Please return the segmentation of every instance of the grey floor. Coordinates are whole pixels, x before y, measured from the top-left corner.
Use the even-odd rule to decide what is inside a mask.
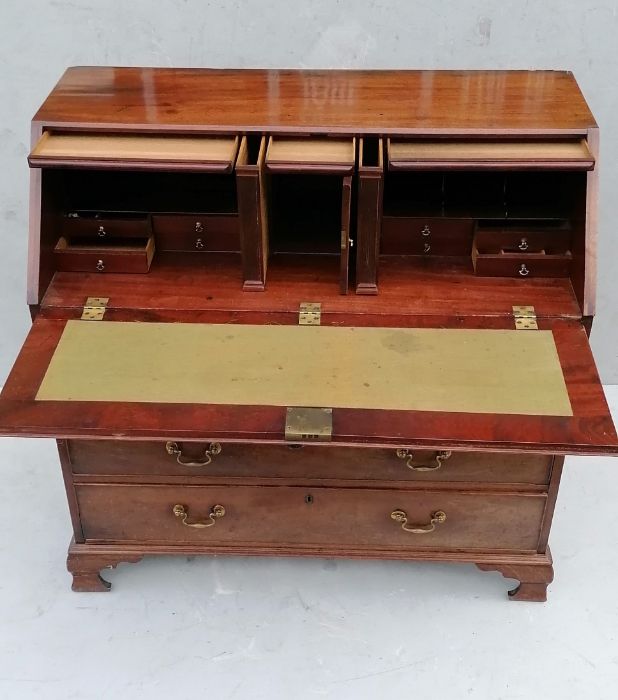
[[[618,698],[618,609],[616,603],[618,532],[618,460],[590,458],[568,459],[551,539],[557,574],[546,604],[508,602],[505,594],[511,583],[496,573],[482,573],[471,566],[358,561],[242,558],[148,559],[137,565],[123,565],[106,575],[115,585],[110,594],[72,594],[64,560],[69,537],[68,515],[53,442],[0,439],[3,497],[0,509],[0,699],[132,698],[303,699],[307,698],[370,699],[394,698],[573,699]],[[607,391],[618,414],[618,386]]]

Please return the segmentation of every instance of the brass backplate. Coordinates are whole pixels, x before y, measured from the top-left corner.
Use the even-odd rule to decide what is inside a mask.
[[[300,304],[299,313],[299,325],[321,325],[321,303],[315,302],[304,302]]]
[[[102,320],[105,314],[107,305],[109,301],[109,298],[95,297],[88,297],[82,313],[81,320],[96,321]]]
[[[289,441],[303,441],[307,440],[316,441],[331,441],[332,437],[332,408],[325,408],[288,407],[286,414],[285,439]]]

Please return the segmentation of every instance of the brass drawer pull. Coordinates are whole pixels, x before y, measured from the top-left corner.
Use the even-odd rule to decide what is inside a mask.
[[[224,517],[226,513],[225,508],[221,505],[217,505],[213,506],[208,516],[208,520],[204,521],[188,522],[189,513],[187,507],[177,503],[173,508],[173,513],[176,517],[181,519],[182,524],[187,527],[201,529],[211,527],[216,524],[216,519]]]
[[[206,248],[202,238],[197,238],[195,242],[195,248],[199,250]]]
[[[182,454],[182,450],[176,442],[167,442],[165,447],[168,454],[174,456],[175,454],[177,463],[183,466],[194,467],[204,467],[210,464],[213,460],[212,458],[222,452],[222,448],[220,443],[211,443],[204,453],[204,459],[201,461],[195,461],[183,459]]]
[[[98,231],[98,233],[97,231],[99,237],[106,237],[107,233],[104,227],[105,226],[99,226]]]
[[[427,225],[425,225],[421,232],[421,235],[426,237],[431,235],[431,230],[429,226]]]
[[[529,246],[528,242],[526,238],[522,238],[518,246],[519,250],[523,252],[527,251],[529,247]]]
[[[414,454],[407,449],[399,448],[396,452],[398,458],[403,459],[407,459],[406,466],[412,470],[421,472],[434,471],[441,468],[443,462],[449,459],[452,455],[452,451],[437,451],[435,458],[435,464],[426,465],[420,464],[417,465],[413,464]]]
[[[104,261],[99,259],[96,265],[96,269],[101,272],[104,271],[105,268]]]
[[[521,264],[521,265],[519,269],[519,275],[522,276],[528,276],[530,271],[529,270],[525,264]]]
[[[395,510],[390,514],[390,518],[401,524],[401,528],[405,531],[414,534],[427,534],[433,532],[436,528],[436,524],[440,524],[445,522],[447,517],[445,511],[437,511],[432,513],[430,521],[427,525],[408,525],[408,520],[406,512],[402,510]]]
[[[195,232],[198,233],[203,233],[204,231],[204,227],[202,223],[203,222],[197,221],[195,224]]]

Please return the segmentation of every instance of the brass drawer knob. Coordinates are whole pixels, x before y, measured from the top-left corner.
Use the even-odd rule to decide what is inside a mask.
[[[429,254],[431,250],[431,245],[427,242],[425,242],[423,248],[423,253],[425,254]]]
[[[182,524],[187,527],[202,529],[214,526],[216,524],[216,520],[225,516],[226,512],[224,506],[220,505],[213,506],[208,516],[208,520],[202,521],[188,522],[189,514],[188,509],[185,505],[177,504],[173,506],[173,513],[177,518],[181,519]]]
[[[529,270],[525,264],[521,264],[521,265],[519,269],[519,275],[522,276],[528,276],[530,271]]]
[[[106,237],[107,233],[104,227],[105,226],[99,226],[97,233],[99,237]]]
[[[203,233],[204,231],[204,227],[202,222],[198,221],[195,224],[195,232],[198,233]]]
[[[103,260],[98,260],[96,267],[97,271],[101,272],[105,270],[105,265]]]
[[[431,230],[429,226],[427,225],[425,225],[421,232],[421,235],[426,237],[431,235]]]
[[[519,250],[523,252],[524,252],[529,249],[529,244],[526,238],[524,238],[526,237],[522,238],[518,246]]]
[[[205,245],[202,239],[203,238],[197,238],[195,244],[195,248],[199,250],[204,249]]]
[[[196,461],[183,458],[182,450],[177,442],[167,442],[165,448],[167,453],[172,456],[176,456],[177,463],[183,466],[194,467],[204,467],[208,465],[213,461],[213,457],[221,453],[222,449],[220,443],[211,443],[205,451],[203,460],[199,461]]]
[[[443,462],[449,459],[452,455],[452,451],[437,451],[433,464],[413,464],[414,453],[407,449],[400,448],[395,452],[398,458],[407,460],[405,465],[412,470],[421,472],[434,471],[440,469]]]
[[[430,522],[426,525],[408,525],[408,518],[406,512],[402,510],[393,510],[390,515],[391,519],[401,524],[401,528],[405,531],[414,534],[427,534],[432,532],[436,529],[436,525],[446,522],[447,517],[445,511],[435,511],[431,516]]]

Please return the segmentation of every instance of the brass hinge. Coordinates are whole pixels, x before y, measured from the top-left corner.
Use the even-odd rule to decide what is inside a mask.
[[[321,325],[321,303],[313,302],[301,302],[299,310],[299,319],[298,321],[299,325]]]
[[[88,297],[82,312],[81,320],[96,321],[102,320],[105,314],[107,305],[109,301],[109,298],[94,297]]]
[[[288,441],[331,441],[332,437],[332,408],[326,408],[288,407],[286,412],[285,439]]]
[[[513,313],[515,321],[515,328],[518,330],[538,330],[537,319],[534,306],[513,306]]]

